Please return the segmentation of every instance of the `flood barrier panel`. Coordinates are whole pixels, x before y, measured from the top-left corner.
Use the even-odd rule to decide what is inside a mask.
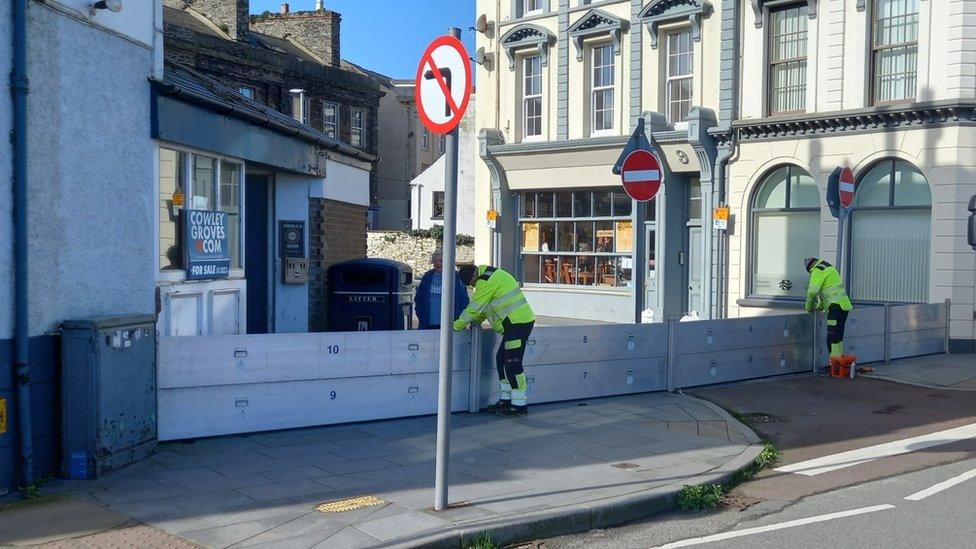
[[[162,337],[158,343],[158,433],[162,441],[434,414],[437,408],[439,332],[435,331],[401,331],[227,336]],[[823,315],[799,314],[702,321],[535,328],[527,343],[524,362],[530,403],[541,403],[679,389],[805,372],[827,363],[826,326]],[[947,304],[864,306],[850,313],[847,329],[846,349],[863,363],[945,352],[948,326]],[[459,332],[454,338],[452,409],[474,411],[497,400],[499,385],[494,356],[501,337],[489,330]]]

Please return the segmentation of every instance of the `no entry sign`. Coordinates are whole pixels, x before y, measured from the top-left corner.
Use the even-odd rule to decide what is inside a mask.
[[[846,209],[850,208],[853,203],[856,188],[854,176],[852,171],[850,168],[844,167],[840,175],[838,189],[838,193],[840,205]]]
[[[654,198],[662,183],[662,175],[659,160],[651,153],[641,148],[630,153],[623,162],[621,170],[622,181],[625,190],[635,201],[645,202]]]
[[[472,76],[468,53],[461,42],[452,36],[442,36],[432,42],[423,54],[417,71],[415,85],[415,98],[421,120],[428,129],[435,133],[449,133],[458,126],[468,106],[471,93]]]

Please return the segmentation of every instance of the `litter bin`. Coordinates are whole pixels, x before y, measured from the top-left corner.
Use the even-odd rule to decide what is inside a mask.
[[[413,311],[412,268],[404,263],[383,259],[358,259],[334,265],[328,271],[329,302],[328,331],[372,331],[408,329],[411,325]]]

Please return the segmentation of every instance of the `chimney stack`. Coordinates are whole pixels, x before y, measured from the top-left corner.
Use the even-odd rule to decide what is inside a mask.
[[[237,40],[243,40],[249,27],[249,0],[189,0],[188,3],[196,10],[215,23],[231,37]]]
[[[290,7],[288,3],[282,3],[280,7],[280,13],[282,14],[286,14],[290,13]]]
[[[339,67],[341,62],[340,47],[340,36],[341,14],[323,8],[313,11],[305,11],[289,12],[287,3],[282,3],[281,14],[265,16],[257,15],[250,20],[250,28],[255,31],[298,42],[318,55],[326,66]],[[325,4],[320,0],[317,4]]]

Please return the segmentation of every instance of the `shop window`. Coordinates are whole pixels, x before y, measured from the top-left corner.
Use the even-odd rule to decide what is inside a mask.
[[[931,192],[926,178],[912,164],[899,160],[885,160],[875,165],[859,179],[851,222],[850,271],[849,287],[852,298],[864,301],[891,302],[926,302],[928,297],[931,213]]]
[[[445,202],[445,193],[442,191],[433,191],[433,198],[432,219],[437,220],[441,220],[444,218]]]
[[[808,22],[807,9],[805,4],[787,6],[771,10],[769,16],[769,106],[770,114],[780,114],[805,111],[807,67],[807,46]]]
[[[206,155],[182,151],[161,147],[159,151],[159,239],[160,271],[178,271],[184,269],[184,254],[182,220],[182,212],[186,209],[221,211],[228,214],[228,230],[227,241],[230,253],[230,268],[242,268],[242,196],[243,164]]]
[[[694,58],[692,35],[691,29],[668,34],[666,38],[666,104],[669,122],[678,123],[686,120],[693,102]]]
[[[908,100],[915,97],[918,56],[917,51],[919,8],[919,0],[874,0],[873,5],[873,17],[872,40],[873,99],[875,104]]]
[[[520,226],[522,234],[522,274],[524,283],[576,286],[628,287],[632,281],[633,226],[631,215],[632,202],[626,194],[621,192],[582,190],[551,192],[525,192],[520,195]]]
[[[755,296],[804,298],[809,275],[805,271],[803,258],[819,255],[820,195],[814,179],[802,169],[794,166],[783,166],[768,174],[761,182],[754,196],[751,211],[752,221],[750,294]]]

